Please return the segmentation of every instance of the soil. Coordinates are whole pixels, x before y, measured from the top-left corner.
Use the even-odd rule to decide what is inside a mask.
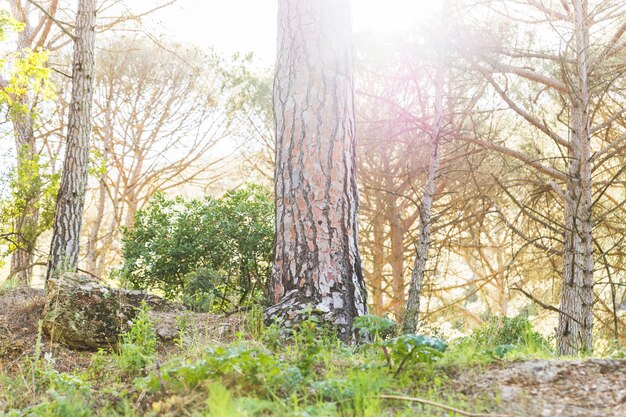
[[[470,396],[490,396],[499,404],[496,411],[511,416],[558,417],[626,417],[626,359],[588,359],[586,360],[537,360],[514,362],[508,362],[478,370],[460,372],[456,379],[459,391]]]
[[[626,417],[626,359],[588,359],[584,360],[536,360],[501,363],[485,367],[457,369],[451,379],[454,390],[470,397],[491,398],[497,406],[493,412],[500,416],[531,417]],[[17,288],[0,295],[0,369],[7,371],[17,368],[25,356],[33,356],[38,337],[42,355],[52,351],[56,368],[60,371],[69,372],[87,368],[92,352],[74,351],[52,343],[39,329],[38,324],[45,302],[44,291],[28,288]],[[244,315],[234,315],[227,317],[211,314],[186,313],[189,319],[188,335],[197,339],[223,341],[233,340],[244,328]],[[176,342],[162,340],[159,349],[160,356],[165,357],[180,348]],[[172,314],[159,317],[164,333],[178,324],[178,317]]]

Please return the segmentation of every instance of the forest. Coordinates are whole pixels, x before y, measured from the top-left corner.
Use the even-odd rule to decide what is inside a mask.
[[[199,0],[0,0],[0,416],[294,416],[501,416],[626,417],[626,3],[622,0],[293,0],[206,2]]]

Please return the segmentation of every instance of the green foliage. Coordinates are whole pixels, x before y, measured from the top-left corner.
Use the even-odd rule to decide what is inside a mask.
[[[24,49],[0,58],[0,69],[7,72],[6,81],[0,89],[0,104],[8,106],[8,114],[12,117],[32,117],[31,110],[25,103],[27,97],[39,96],[45,100],[49,100],[55,97],[53,84],[50,79],[50,70],[47,66],[48,54],[44,49],[39,48],[35,50]],[[22,31],[25,25],[15,20],[7,9],[0,9],[0,41],[5,41],[9,33],[16,33]]]
[[[23,29],[24,25],[13,18],[8,10],[4,9],[0,9],[0,41],[5,41],[8,33],[15,32],[19,32]]]
[[[476,329],[468,336],[455,341],[451,347],[451,354],[449,359],[453,361],[474,362],[488,362],[495,358],[502,358],[514,356],[524,356],[531,355],[537,357],[553,356],[553,349],[549,340],[537,332],[533,330],[532,325],[526,317],[518,316],[513,318],[505,317],[501,318],[493,317]]]
[[[526,317],[519,316],[514,318],[505,317],[501,318],[493,317],[482,326],[477,329],[467,338],[469,343],[473,344],[480,349],[489,350],[494,350],[500,347],[499,351],[503,352],[508,349],[501,347],[507,345],[524,348],[536,351],[552,351],[549,341],[544,336],[533,330],[532,325]]]
[[[434,362],[440,359],[448,346],[443,340],[427,336],[412,334],[406,334],[385,341],[380,343],[384,350],[390,369],[394,366],[396,367],[395,374],[399,374],[405,366],[411,363],[429,363]]]
[[[40,156],[33,153],[27,146],[18,151],[18,160],[16,165],[9,175],[9,183],[10,195],[0,202],[0,219],[2,226],[0,235],[10,237],[7,241],[8,255],[17,249],[32,250],[35,241],[43,232],[51,228],[53,222],[56,196],[60,178],[59,174],[50,174],[49,164],[42,161]],[[29,217],[35,212],[39,214],[36,222],[29,221]]]
[[[299,368],[291,366],[283,361],[259,348],[240,345],[231,347],[226,346],[212,347],[205,349],[201,359],[192,363],[181,363],[166,367],[148,376],[142,383],[150,390],[156,392],[163,388],[178,390],[196,387],[208,380],[220,377],[224,380],[234,380],[247,390],[270,396],[277,392],[288,392],[294,389],[304,380]]]
[[[355,319],[352,328],[371,338],[371,345],[382,348],[389,370],[395,369],[395,375],[399,374],[404,367],[410,363],[429,363],[434,362],[440,359],[446,350],[448,345],[442,340],[438,338],[423,335],[411,334],[407,334],[387,339],[396,329],[396,324],[390,319],[373,315],[365,315]]]
[[[364,336],[372,338],[373,341],[376,342],[389,337],[396,331],[397,327],[396,323],[392,320],[386,317],[381,317],[374,315],[364,315],[356,318],[353,323],[353,329],[358,331]]]
[[[221,274],[214,270],[209,268],[200,267],[200,268],[185,275],[183,291],[181,297],[181,302],[192,310],[198,312],[209,312],[222,306],[225,301],[222,295],[228,283],[225,275]]]
[[[143,371],[146,366],[154,361],[156,352],[156,335],[154,327],[148,316],[148,308],[144,301],[129,330],[129,331],[122,336],[116,361],[120,369],[131,375],[136,375]]]
[[[207,198],[200,200],[167,199],[164,195],[157,195],[145,209],[138,211],[133,229],[124,231],[123,245],[124,263],[119,273],[123,281],[133,288],[162,290],[167,298],[180,297],[195,310],[217,309],[225,311],[261,296],[261,288],[266,285],[270,273],[273,244],[273,205],[268,191],[259,186],[249,185],[245,188],[230,191],[220,198]]]

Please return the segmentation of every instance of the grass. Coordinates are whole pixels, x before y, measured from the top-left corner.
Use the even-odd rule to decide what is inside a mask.
[[[154,331],[144,306],[130,331],[124,335],[117,351],[93,353],[88,367],[70,372],[56,370],[54,357],[35,354],[12,365],[0,368],[0,416],[174,416],[183,415],[219,417],[226,416],[446,416],[454,414],[436,406],[382,396],[417,397],[471,412],[486,412],[499,406],[497,397],[467,397],[453,387],[454,370],[460,367],[475,367],[525,355],[549,355],[551,349],[524,323],[495,323],[461,341],[452,343],[445,352],[431,356],[425,348],[405,362],[399,372],[396,365],[390,370],[382,346],[385,342],[381,338],[360,346],[345,346],[329,331],[315,322],[306,322],[286,340],[278,340],[280,330],[274,326],[264,327],[259,309],[251,310],[237,339],[226,343],[208,342],[188,327],[169,354],[158,354]],[[499,357],[497,347],[511,341],[518,343]],[[389,349],[406,349],[396,343],[385,343]],[[520,334],[517,340],[502,339],[516,331]],[[390,351],[389,355],[402,355],[402,351]]]

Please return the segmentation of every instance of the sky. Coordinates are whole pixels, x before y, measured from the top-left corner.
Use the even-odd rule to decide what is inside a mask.
[[[265,66],[273,65],[276,45],[276,26],[277,0],[178,0],[175,4],[145,18],[144,25],[152,34],[172,36],[177,40],[194,43],[203,47],[211,47],[228,56],[238,52],[242,53],[253,52],[259,62]],[[420,11],[436,2],[432,0],[352,0],[354,32],[368,31],[389,32],[407,29],[413,25]],[[151,9],[157,0],[127,0],[126,2],[133,11]]]

